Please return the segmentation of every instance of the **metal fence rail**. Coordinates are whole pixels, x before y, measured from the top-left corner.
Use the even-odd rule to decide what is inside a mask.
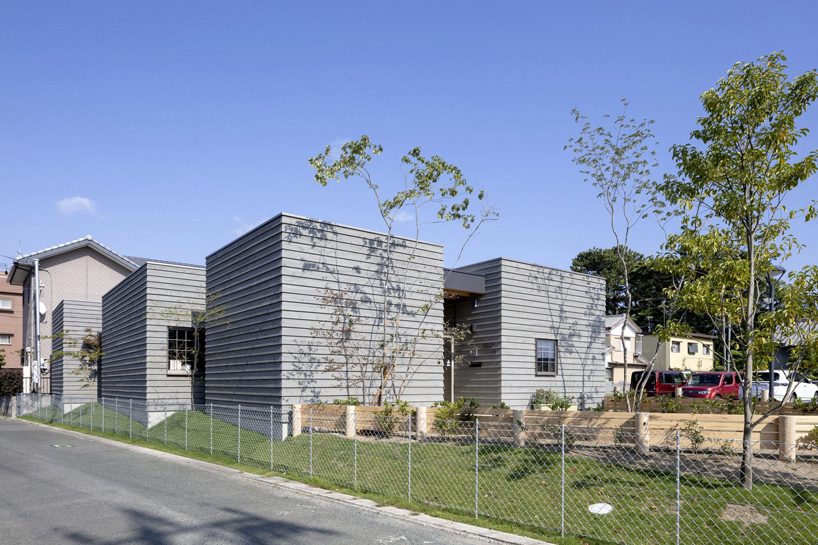
[[[18,398],[19,415],[201,454],[270,471],[313,478],[347,488],[469,516],[505,521],[567,536],[584,536],[613,544],[732,544],[761,543],[816,544],[818,533],[818,455],[800,444],[782,445],[770,440],[753,444],[753,488],[742,487],[741,442],[705,440],[691,423],[668,432],[659,445],[646,449],[632,429],[553,425],[529,426],[521,430],[512,425],[489,420],[431,422],[434,434],[421,431],[412,415],[383,415],[367,425],[312,410],[294,417],[289,408],[209,404],[184,406],[176,402],[147,404],[123,398],[77,399],[31,395]],[[781,460],[781,452],[792,454],[788,463]]]

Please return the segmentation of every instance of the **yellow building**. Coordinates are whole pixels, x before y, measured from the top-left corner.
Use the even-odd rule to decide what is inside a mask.
[[[686,337],[675,336],[664,342],[660,342],[656,336],[643,336],[643,357],[649,360],[656,354],[654,369],[659,370],[677,370],[694,372],[701,371],[712,371],[714,367],[714,358],[713,349],[715,336],[696,333]]]

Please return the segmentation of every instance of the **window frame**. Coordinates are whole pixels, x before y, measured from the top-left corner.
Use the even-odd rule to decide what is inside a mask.
[[[554,377],[559,375],[559,344],[557,339],[541,338],[534,338],[535,363],[535,376],[546,377]],[[553,343],[553,371],[540,371],[539,343],[542,342]]]
[[[0,312],[13,313],[14,311],[14,302],[12,298],[6,297],[0,297]],[[9,303],[8,304],[7,308],[1,304],[5,302]]]
[[[198,365],[193,366],[193,361],[175,359],[171,359],[171,332],[179,332],[183,331],[187,334],[191,335],[190,339],[185,338],[185,344],[192,343],[195,351],[196,336],[194,327],[176,326],[167,326],[167,346],[166,371],[168,376],[192,376],[195,367],[201,367]],[[177,361],[181,362],[181,369],[171,369],[171,361]],[[189,370],[184,368],[186,364],[191,366]],[[189,354],[190,360],[192,360],[193,355]],[[176,341],[178,344],[178,336]]]
[[[671,341],[670,352],[673,353],[681,353],[681,341]]]
[[[711,345],[707,343],[702,343],[702,355],[707,356],[711,355],[712,351]]]
[[[687,344],[687,355],[692,356],[698,355],[699,351],[699,343],[694,341],[688,341]]]
[[[13,345],[14,339],[14,335],[11,333],[0,333],[0,337],[6,337],[8,338],[8,342],[0,342],[0,346],[9,346]]]

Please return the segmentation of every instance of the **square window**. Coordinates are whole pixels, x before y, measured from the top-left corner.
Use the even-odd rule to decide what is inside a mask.
[[[711,353],[711,345],[707,344],[703,344],[703,355],[710,355]]]
[[[0,311],[12,311],[13,309],[13,303],[11,299],[7,298],[0,298]]]
[[[671,352],[675,353],[679,353],[680,351],[680,341],[672,341],[671,344]]]
[[[554,376],[557,374],[557,340],[536,339],[535,344],[535,375]]]
[[[688,342],[687,345],[687,353],[690,355],[694,355],[698,353],[698,343],[692,342]]]
[[[0,345],[11,345],[12,343],[12,335],[10,334],[0,334]]]
[[[203,368],[203,351],[204,345],[203,336],[203,332],[199,332],[198,339],[194,328],[179,328],[169,327],[168,332],[168,374],[172,374],[189,375],[194,369],[194,359],[198,356],[198,361],[195,369],[197,373],[201,372]]]

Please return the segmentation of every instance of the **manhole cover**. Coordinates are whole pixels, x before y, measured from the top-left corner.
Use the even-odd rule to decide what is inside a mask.
[[[66,444],[53,444],[50,446],[57,448],[72,448],[73,446],[74,445]]]

